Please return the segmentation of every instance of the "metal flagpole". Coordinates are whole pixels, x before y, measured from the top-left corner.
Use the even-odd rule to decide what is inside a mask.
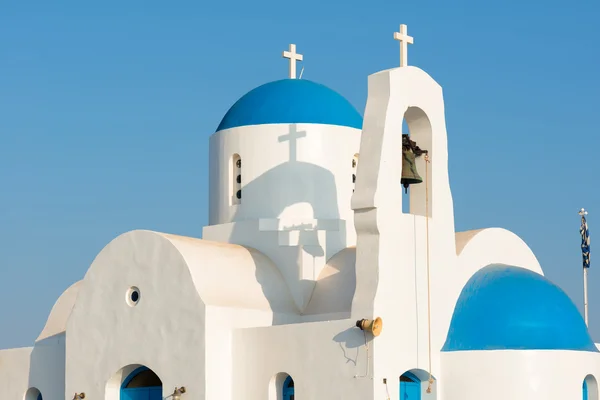
[[[582,241],[581,244],[583,263],[584,292],[584,319],[587,326],[588,324],[588,272],[590,265],[590,239],[586,216],[588,213],[583,207],[578,213],[581,217],[581,222],[580,233]]]

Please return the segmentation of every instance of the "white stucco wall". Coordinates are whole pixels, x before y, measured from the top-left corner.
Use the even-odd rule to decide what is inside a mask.
[[[33,349],[31,346],[24,348],[18,348],[14,349],[0,350],[0,398],[10,400],[25,400],[24,397],[29,387],[31,387],[29,379],[29,371],[31,354]]]
[[[29,373],[29,386],[37,388],[42,394],[44,400],[62,400],[65,393],[66,350],[66,338],[64,332],[36,342],[30,356]]]
[[[0,350],[0,398],[8,400],[38,400],[26,398],[27,391],[32,388],[39,390],[45,400],[64,400],[65,392],[65,335],[62,333],[43,340],[37,341],[34,347]]]
[[[373,380],[367,368],[372,370],[373,366],[367,364],[367,352],[363,333],[355,327],[355,321],[349,320],[336,321],[309,323],[264,328],[244,329],[233,333],[234,386],[232,399],[244,398],[250,400],[281,400],[281,394],[277,396],[269,393],[270,384],[275,376],[280,373],[288,374],[294,378],[296,399],[372,399],[373,386],[382,384]]]
[[[313,219],[341,219],[352,222],[353,214],[350,205],[353,187],[352,178],[352,159],[358,151],[361,131],[353,128],[318,124],[268,124],[227,129],[215,133],[210,137],[209,156],[210,162],[209,189],[209,226],[251,219],[270,218],[286,220],[290,223]],[[242,197],[240,205],[232,205],[231,198],[234,194],[231,189],[232,167],[232,157],[235,153],[241,156],[242,164]],[[300,137],[291,143],[286,137],[290,132]]]
[[[441,398],[473,400],[479,399],[494,400],[549,400],[582,399],[582,383],[588,374],[600,378],[600,358],[598,353],[574,351],[470,351],[466,352],[451,352],[442,354],[443,365],[442,378],[445,383]],[[589,400],[598,400],[598,392],[595,390],[589,394]]]
[[[95,259],[80,287],[77,301],[67,325],[67,361],[66,384],[67,393],[84,392],[91,398],[118,400],[118,386],[129,372],[140,364],[149,367],[162,379],[165,397],[176,386],[186,386],[189,398],[219,398],[216,393],[222,393],[222,382],[228,381],[231,374],[231,361],[226,361],[227,345],[222,339],[230,335],[231,328],[243,322],[245,326],[264,326],[297,312],[281,274],[268,258],[256,251],[239,246],[146,231],[133,231],[120,236],[107,245]],[[127,292],[132,285],[140,289],[140,301],[133,307],[127,303]],[[237,311],[228,319],[207,311],[208,307],[224,310],[231,307]]]

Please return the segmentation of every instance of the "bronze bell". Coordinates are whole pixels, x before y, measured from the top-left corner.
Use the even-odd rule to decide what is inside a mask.
[[[415,154],[411,149],[403,150],[402,169],[401,183],[404,187],[406,192],[409,185],[422,183],[423,181],[418,172],[416,166],[416,159]]]

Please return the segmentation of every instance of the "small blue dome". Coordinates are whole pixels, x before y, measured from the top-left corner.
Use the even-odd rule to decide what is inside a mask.
[[[590,336],[586,325],[577,308],[563,290],[541,275],[523,268],[501,265],[491,265],[480,270],[467,282],[458,299],[451,322],[447,338],[442,351],[485,350],[574,350],[597,352],[598,351]]]
[[[250,91],[236,102],[225,115],[216,131],[242,126],[283,123],[308,123],[336,125],[362,129],[362,117],[358,112],[343,96],[321,84],[302,79],[284,79],[265,84]]]

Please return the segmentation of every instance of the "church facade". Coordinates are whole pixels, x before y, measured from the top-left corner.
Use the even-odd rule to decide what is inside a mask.
[[[599,399],[600,353],[575,305],[560,288],[546,278],[532,250],[516,235],[499,227],[455,233],[453,201],[449,182],[447,138],[442,87],[423,70],[408,65],[406,47],[412,41],[403,25],[394,37],[401,42],[401,66],[368,76],[368,96],[364,117],[341,95],[318,83],[296,78],[296,60],[301,60],[294,45],[283,55],[290,59],[290,78],[267,83],[247,93],[232,106],[210,138],[209,221],[200,239],[140,230],[119,235],[98,254],[82,280],[69,287],[55,303],[44,328],[32,347],[0,350],[0,400],[158,400],[164,398],[198,400],[319,400],[323,399],[398,400],[530,400]],[[410,130],[402,135],[403,119]]]

